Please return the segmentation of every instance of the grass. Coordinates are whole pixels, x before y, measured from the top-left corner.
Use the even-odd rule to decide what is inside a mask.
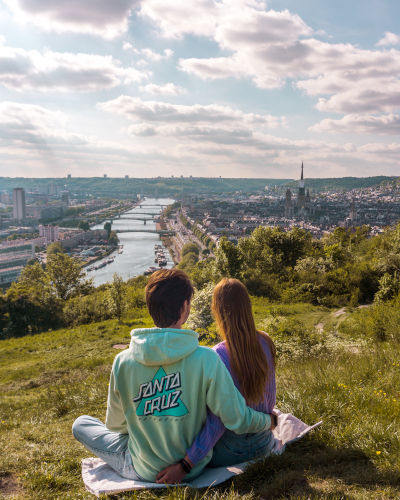
[[[279,365],[277,373],[277,406],[281,411],[292,413],[307,423],[312,424],[322,419],[323,426],[287,449],[282,456],[266,458],[248,467],[242,475],[208,491],[193,491],[187,488],[119,494],[117,499],[157,500],[197,500],[278,499],[284,497],[296,500],[316,499],[339,500],[399,499],[400,493],[400,344],[381,343],[358,353],[347,353],[319,359],[308,359]],[[0,478],[12,478],[24,488],[16,492],[14,498],[31,500],[88,499],[94,497],[85,491],[81,478],[80,460],[90,455],[71,435],[71,425],[77,416],[87,413],[104,421],[110,367],[116,352],[112,344],[128,342],[131,327],[151,327],[151,321],[145,311],[139,311],[121,325],[112,321],[0,342]],[[315,324],[319,314],[330,317],[332,311],[305,305],[283,306],[279,314],[296,318],[303,317]],[[255,303],[255,316],[261,318],[272,305]]]

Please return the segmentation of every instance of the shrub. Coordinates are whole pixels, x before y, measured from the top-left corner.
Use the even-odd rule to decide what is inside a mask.
[[[361,340],[357,341],[346,341],[334,336],[332,333],[324,333],[315,328],[306,328],[304,324],[300,321],[295,319],[288,319],[284,317],[271,315],[264,320],[262,326],[267,333],[271,335],[276,347],[277,356],[280,362],[284,362],[290,360],[300,360],[315,357],[332,357],[350,350],[360,349],[365,346],[366,342]]]
[[[192,301],[191,312],[186,324],[188,328],[194,330],[203,329],[207,329],[213,322],[211,310],[211,306],[214,288],[214,284],[208,284],[201,290],[197,290]]]
[[[83,297],[78,297],[68,300],[64,309],[64,317],[67,324],[73,326],[92,323],[93,322],[99,322],[113,318],[113,312],[108,307],[108,296],[107,292],[97,292],[97,293]]]

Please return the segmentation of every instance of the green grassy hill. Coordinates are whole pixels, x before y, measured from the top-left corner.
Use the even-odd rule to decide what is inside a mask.
[[[392,499],[400,497],[400,450],[399,435],[400,349],[398,344],[382,343],[375,347],[341,349],[319,355],[310,354],[279,362],[277,369],[277,407],[284,412],[290,412],[309,424],[324,420],[324,426],[288,449],[282,456],[267,458],[249,467],[244,474],[207,492],[194,492],[182,489],[159,492],[144,492],[120,494],[118,499],[166,497],[170,500],[197,497],[233,500],[239,497],[253,498],[330,499]],[[118,352],[111,346],[128,342],[131,328],[153,326],[146,310],[137,310],[120,325],[114,320],[15,339],[0,340],[0,499],[11,498],[1,493],[14,493],[17,499],[77,499],[94,498],[84,488],[81,478],[80,460],[90,454],[72,438],[71,426],[76,417],[87,413],[104,421],[105,415],[109,374],[113,358]],[[343,319],[352,317],[352,313],[336,315],[334,310],[305,304],[282,306],[272,305],[263,299],[254,299],[254,311],[259,329],[272,324],[279,352],[283,324],[312,329],[317,324],[330,331],[339,329]]]

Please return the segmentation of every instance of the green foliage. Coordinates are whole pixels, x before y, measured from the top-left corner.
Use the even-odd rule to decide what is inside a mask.
[[[367,338],[374,342],[393,341],[400,342],[400,295],[392,300],[387,302],[380,301],[368,308],[362,308],[341,323],[339,331],[354,338]]]
[[[186,243],[182,248],[181,253],[182,257],[190,253],[193,253],[197,255],[198,257],[199,253],[199,248],[196,244],[192,243]]]
[[[191,305],[191,312],[186,324],[188,329],[196,330],[200,329],[205,330],[213,323],[213,319],[211,311],[211,306],[214,288],[213,284],[209,284],[201,290],[197,290],[192,300]]]
[[[65,217],[74,216],[78,215],[84,212],[85,212],[85,206],[71,206],[73,207],[69,207],[64,214]]]
[[[46,249],[47,257],[48,258],[53,254],[62,253],[64,252],[64,248],[62,244],[62,243],[57,241],[47,246],[47,251]]]
[[[62,305],[49,276],[36,261],[33,265],[25,267],[22,272],[19,281],[12,283],[5,296],[0,296],[1,312],[1,321],[0,319],[1,330],[0,335],[4,337],[17,336],[21,336],[34,333],[50,328],[58,328],[62,323],[61,317]]]
[[[89,221],[84,220],[80,220],[82,221],[79,221],[78,228],[83,230],[86,231],[90,230],[90,226],[88,222]]]
[[[197,254],[193,252],[189,252],[191,253],[186,253],[186,254],[178,265],[178,268],[185,271],[186,272],[190,272],[190,271],[195,265],[198,261],[199,259],[198,254]]]
[[[120,240],[119,239],[117,233],[115,231],[111,231],[109,238],[109,243],[115,246],[117,246],[118,245]]]
[[[86,274],[77,261],[63,253],[54,253],[48,258],[46,270],[51,281],[56,290],[58,297],[63,300],[67,300],[76,296],[89,294],[93,289],[93,278],[86,280],[85,278]]]
[[[375,301],[380,302],[390,300],[394,297],[398,295],[400,291],[400,279],[396,270],[393,276],[386,272],[379,281],[379,289],[375,296]]]
[[[35,253],[37,253],[41,251],[41,250],[40,246],[36,245],[35,246]]]
[[[109,308],[120,323],[123,314],[127,307],[127,299],[126,286],[122,278],[115,273],[114,273],[112,281],[108,288],[108,302]]]

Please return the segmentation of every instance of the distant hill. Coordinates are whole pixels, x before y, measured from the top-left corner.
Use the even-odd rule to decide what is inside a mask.
[[[127,178],[70,178],[12,178],[0,177],[0,190],[21,187],[27,189],[50,184],[66,185],[69,191],[76,192],[111,195],[140,194],[142,185],[145,195],[154,195],[157,185],[159,196],[168,193],[173,195],[184,192],[193,193],[216,193],[243,191],[253,191],[287,183],[288,179],[209,178],[205,177],[192,179],[174,178]]]
[[[314,178],[305,179],[305,186],[311,190],[316,191],[321,191],[342,189],[351,190],[351,189],[366,188],[381,184],[384,181],[392,181],[396,179],[396,176],[375,176],[371,177],[354,177],[332,178]],[[298,186],[297,181],[291,181],[286,184],[287,187],[294,188]]]
[[[249,192],[269,187],[280,186],[297,187],[297,181],[289,179],[241,178],[209,178],[205,177],[189,179],[177,178],[111,178],[95,177],[91,178],[85,177],[80,178],[74,177],[70,179],[64,178],[18,178],[0,177],[0,190],[9,189],[20,187],[27,189],[34,188],[45,185],[57,184],[63,186],[74,193],[114,196],[120,196],[128,194],[139,194],[143,185],[144,195],[153,196],[157,185],[159,195],[167,194],[178,195],[183,192],[216,194],[225,192],[230,193],[238,191]],[[306,187],[313,191],[362,188],[378,185],[384,181],[392,181],[397,177],[383,176],[360,178],[356,177],[305,179]]]

